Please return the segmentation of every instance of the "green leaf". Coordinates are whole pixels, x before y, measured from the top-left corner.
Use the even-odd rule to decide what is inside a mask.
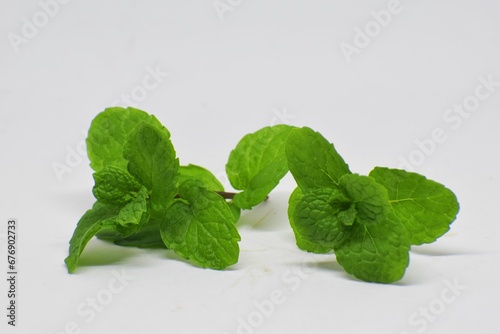
[[[141,228],[143,224],[149,220],[148,205],[147,206],[148,193],[146,188],[142,187],[137,194],[137,196],[128,203],[123,206],[120,210],[115,220],[116,224],[116,230],[124,236],[126,236],[136,232]]]
[[[234,218],[234,223],[236,224],[240,218],[241,216],[241,209],[237,206],[235,205],[233,201],[228,201],[227,204],[231,210],[233,214]]]
[[[343,239],[345,226],[339,219],[339,213],[350,208],[351,202],[340,190],[332,188],[319,188],[317,189],[312,189],[305,193],[296,205],[293,217],[294,226],[294,230],[305,240],[331,250]]]
[[[168,134],[149,124],[143,122],[136,126],[130,134],[127,142],[124,147],[123,154],[128,163],[128,171],[144,186],[150,191],[150,202],[153,216],[163,216],[164,211],[173,200],[177,193],[176,184],[176,178],[179,167],[179,162],[176,155]]]
[[[347,272],[364,281],[383,283],[391,283],[397,281],[402,278],[409,262],[409,254],[410,244],[407,238],[407,231],[390,213],[384,221],[373,225],[355,224],[349,228],[343,241],[335,248],[335,252],[338,262]]]
[[[289,199],[288,212],[289,221],[295,236],[297,246],[302,250],[314,253],[321,254],[327,253],[333,250],[333,246],[324,246],[320,243],[313,242],[309,241],[299,233],[299,228],[298,228],[294,218],[296,210],[297,205],[302,199],[305,196],[299,186],[292,193]]]
[[[386,188],[387,188],[390,202],[395,215],[406,227],[410,234],[410,240],[412,244],[417,245],[425,243],[431,243],[444,234],[449,230],[449,225],[454,221],[459,210],[459,205],[456,197],[453,192],[437,182],[430,180],[419,174],[396,169],[376,167],[369,175]]]
[[[338,213],[338,219],[340,223],[346,226],[351,226],[356,222],[357,214],[356,205],[355,203],[351,203],[348,208]]]
[[[204,187],[208,190],[217,191],[224,191],[224,187],[216,177],[215,175],[208,170],[202,167],[195,165],[190,164],[186,166],[180,166],[179,170],[178,185],[189,179],[194,179],[202,183]]]
[[[317,188],[332,187],[338,186],[340,177],[350,173],[348,166],[337,152],[332,144],[327,141],[320,133],[316,132],[309,128],[305,127],[304,128],[294,129],[290,134],[286,146],[286,154],[289,168],[298,185],[304,190]]]
[[[148,205],[147,201],[149,196],[146,188],[138,183],[130,174],[116,167],[108,166],[93,174],[96,182],[94,189],[94,194],[100,203],[112,205],[119,207],[120,209],[115,219],[116,226],[112,226],[122,237],[133,233],[140,229],[143,223],[149,220]]]
[[[86,245],[92,237],[102,231],[112,231],[115,235],[123,237],[130,235],[138,231],[149,220],[149,216],[147,202],[147,191],[143,186],[137,194],[136,198],[131,199],[131,201],[123,206],[105,204],[98,201],[94,204],[92,209],[88,210],[82,217],[78,223],[70,242],[69,256],[65,260],[69,272],[72,273],[77,266],[78,260]]]
[[[128,108],[114,107],[106,109],[95,117],[91,124],[88,135],[86,140],[88,156],[91,162],[90,165],[93,170],[98,171],[107,166],[114,166],[123,169],[127,169],[127,162],[123,156],[123,148],[131,131],[141,122],[145,122],[164,132],[170,137],[169,133],[155,117],[143,111],[130,107]]]
[[[244,191],[234,196],[234,203],[239,207],[243,209],[249,209],[265,200],[268,195],[278,184],[288,171],[287,163],[285,153],[285,144],[288,136],[293,127],[286,125],[277,125],[270,127],[266,127],[243,137],[236,147],[230,154],[226,167],[226,171],[230,182],[235,189]]]
[[[107,205],[97,202],[96,202],[93,207],[84,214],[78,223],[76,228],[70,241],[69,255],[65,260],[69,273],[73,273],[77,266],[79,258],[85,247],[95,234],[105,227],[114,225],[115,221],[114,219],[119,212],[119,207]]]
[[[112,166],[107,166],[93,174],[95,185],[93,189],[94,196],[102,203],[110,204],[123,205],[129,202],[136,197],[138,193],[143,187],[136,179],[125,170]]]
[[[240,237],[234,224],[234,215],[224,199],[217,194],[204,188],[197,182],[193,180],[188,180],[180,185],[179,190],[180,199],[175,201],[168,210],[164,221],[161,225],[161,236],[166,246],[174,251],[185,259],[190,259],[200,266],[215,269],[222,269],[237,262],[239,254],[238,242]]]
[[[387,191],[385,187],[377,183],[373,178],[356,174],[346,174],[340,178],[339,183],[347,195],[354,203],[355,210],[351,209],[349,220],[351,225],[353,224],[351,220],[354,211],[356,212],[355,216],[357,221],[364,224],[375,224],[384,221],[391,208]]]

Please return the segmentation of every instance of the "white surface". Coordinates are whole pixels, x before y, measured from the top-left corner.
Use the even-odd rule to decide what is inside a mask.
[[[496,1],[402,1],[390,23],[348,62],[340,47],[343,42],[353,44],[357,28],[373,25],[372,11],[387,9],[389,1],[223,1],[235,7],[220,19],[211,1],[74,1],[59,6],[58,12],[16,53],[8,38],[10,32],[21,36],[25,17],[30,21],[42,11],[38,1],[0,2],[0,218],[3,226],[10,217],[19,219],[20,274],[18,327],[12,329],[1,314],[0,332],[17,333],[364,333],[499,333],[499,226],[498,222],[500,87],[496,87],[461,124],[443,120],[446,110],[474,95],[482,77],[500,82],[500,4]],[[92,118],[125,94],[140,92],[145,77],[155,69],[170,76],[160,76],[158,85],[136,106],[156,115],[170,129],[181,162],[200,164],[222,175],[229,152],[244,134],[278,122],[312,126],[333,142],[355,172],[366,173],[375,165],[398,167],[401,158],[417,157],[415,141],[430,138],[434,129],[440,128],[446,139],[415,170],[452,188],[461,202],[461,211],[450,232],[434,244],[413,249],[407,275],[396,285],[363,284],[342,272],[333,255],[315,256],[297,250],[286,217],[287,197],[294,185],[289,176],[271,196],[269,202],[244,215],[239,227],[242,236],[240,262],[224,272],[202,270],[182,261],[170,252],[120,248],[93,239],[85,251],[77,275],[67,275],[64,263],[70,237],[78,219],[92,203],[92,176],[86,158],[77,155],[66,161],[69,151],[77,151]],[[87,302],[96,296],[106,303],[91,320]],[[1,228],[1,269],[6,267],[5,227]],[[69,164],[71,171],[58,178],[52,164]],[[6,280],[0,280],[1,310],[6,304]],[[120,285],[113,274],[123,272],[133,278]],[[255,305],[273,299],[276,303],[263,312]],[[241,321],[252,322],[259,327],[241,328]],[[462,288],[454,293],[447,285],[456,283]],[[431,308],[427,319],[421,314]]]

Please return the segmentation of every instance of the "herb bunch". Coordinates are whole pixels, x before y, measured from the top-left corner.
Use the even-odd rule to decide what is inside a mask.
[[[92,121],[86,142],[95,185],[92,190],[97,202],[81,218],[70,241],[69,255],[65,260],[69,273],[74,272],[86,244],[95,236],[119,245],[146,248],[167,248],[198,266],[220,270],[238,262],[240,236],[235,225],[242,209],[249,210],[263,201],[290,170],[298,186],[290,196],[288,214],[298,247],[308,252],[321,253],[334,252],[338,262],[349,273],[360,279],[373,282],[390,283],[401,279],[409,262],[410,246],[433,242],[448,231],[450,224],[455,220],[459,207],[456,197],[448,188],[419,174],[376,166],[368,176],[353,174],[335,148],[320,134],[307,127],[300,128],[284,125],[266,127],[243,137],[229,156],[226,168],[228,179],[237,193],[226,193],[223,186],[211,172],[201,166],[180,164],[173,146],[170,133],[155,117],[135,108],[113,107],[102,112]]]

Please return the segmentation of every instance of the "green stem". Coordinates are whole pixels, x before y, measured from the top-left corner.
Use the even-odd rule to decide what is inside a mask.
[[[235,196],[238,193],[230,192],[220,191],[216,191],[216,193],[220,195],[222,197],[227,200],[232,200]],[[269,197],[270,196],[266,196],[265,201],[267,201]],[[179,195],[174,196],[177,198],[179,198]]]
[[[217,195],[218,194],[221,196],[225,199],[227,199],[232,200],[236,194],[236,193],[231,192],[217,191]]]

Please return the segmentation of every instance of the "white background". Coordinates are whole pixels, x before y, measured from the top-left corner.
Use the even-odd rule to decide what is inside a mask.
[[[499,196],[500,8],[499,1],[402,1],[391,8],[390,1],[269,1],[221,0],[227,11],[216,10],[213,1],[62,1],[0,1],[0,166],[1,271],[6,272],[6,223],[9,218],[19,219],[19,292],[18,327],[12,328],[6,324],[7,286],[5,278],[0,283],[1,332],[18,333],[363,333],[498,333],[499,290]],[[462,209],[450,232],[433,244],[414,248],[406,275],[398,284],[389,285],[363,283],[345,274],[332,255],[316,256],[297,250],[286,216],[287,198],[295,184],[288,176],[272,194],[270,201],[243,215],[239,228],[242,238],[239,263],[225,271],[203,270],[181,260],[170,251],[127,249],[92,240],[83,254],[80,267],[74,275],[67,274],[64,264],[69,240],[79,218],[92,204],[92,172],[80,145],[94,116],[112,104],[126,105],[122,95],[132,95],[128,103],[154,114],[169,128],[181,163],[201,164],[222,176],[229,152],[243,135],[270,124],[283,123],[313,127],[331,140],[355,172],[368,173],[374,165],[398,167],[403,159],[414,161],[415,170],[450,187],[458,196]],[[446,110],[470,102],[463,116]],[[481,85],[481,78],[497,83],[489,90]],[[357,51],[349,56],[342,51],[348,44]],[[434,131],[440,132],[439,142],[429,143]],[[157,81],[148,79],[149,72],[158,71]],[[121,283],[114,278],[117,273],[125,277]],[[372,37],[360,35],[367,28]],[[96,311],[89,305],[96,298]]]

